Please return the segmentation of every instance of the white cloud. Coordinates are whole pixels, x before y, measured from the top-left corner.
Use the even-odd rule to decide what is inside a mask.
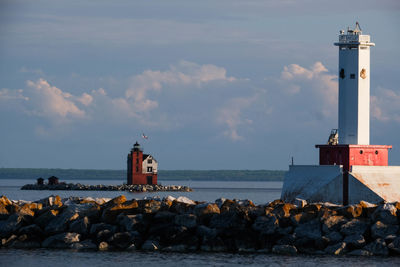
[[[316,107],[323,116],[330,117],[337,112],[331,112],[337,109],[338,89],[337,76],[330,74],[325,66],[321,62],[317,62],[308,69],[297,64],[292,64],[284,66],[279,82],[278,80],[279,89],[286,93],[288,97],[302,98]]]
[[[23,91],[22,89],[14,90],[4,88],[0,90],[0,100],[19,100],[17,99],[28,101],[29,99],[29,98],[23,95]]]
[[[228,137],[234,141],[244,140],[243,136],[239,134],[240,128],[247,127],[253,123],[252,119],[247,118],[243,118],[243,110],[247,108],[254,103],[257,98],[256,96],[251,97],[239,97],[231,99],[221,108],[219,110],[216,119],[216,123],[224,125],[228,128],[223,134]]]
[[[31,97],[30,97],[33,107],[33,112],[38,115],[42,116],[51,117],[63,118],[70,117],[80,117],[80,118],[85,116],[85,111],[78,108],[75,102],[82,98],[87,102],[87,98],[84,94],[81,98],[77,98],[68,92],[64,92],[60,89],[54,86],[51,86],[45,79],[40,79],[35,82],[31,81],[27,81],[27,85],[32,89],[28,94],[30,93]]]
[[[388,89],[382,87],[378,87],[376,91],[376,95],[371,96],[371,114],[373,118],[379,121],[388,122],[393,121],[400,122],[400,92]]]
[[[236,80],[234,77],[226,77],[226,68],[219,67],[211,64],[201,65],[192,62],[182,61],[179,64],[171,66],[169,70],[165,71],[159,71],[145,70],[142,74],[134,76],[130,87],[126,91],[126,98],[132,99],[135,110],[139,112],[147,112],[156,109],[159,105],[157,100],[149,99],[148,93],[153,92],[160,92],[165,84],[179,87],[186,86],[193,86],[200,87],[204,84],[216,81],[223,82],[232,82]]]

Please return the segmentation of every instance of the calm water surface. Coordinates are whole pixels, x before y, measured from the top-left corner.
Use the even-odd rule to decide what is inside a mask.
[[[52,191],[20,190],[21,186],[33,182],[32,180],[16,179],[0,179],[0,195],[5,195],[10,199],[17,200],[21,199],[30,201],[37,200],[48,196],[54,194],[60,195],[62,197],[76,196],[83,197],[104,197],[111,198],[123,194],[129,199],[134,198],[140,199],[146,197],[158,196],[163,197],[170,195],[176,197],[185,196],[193,200],[204,201],[214,201],[221,197],[231,199],[249,199],[258,204],[266,203],[273,200],[280,198],[282,182],[271,182],[249,181],[244,182],[232,181],[170,181],[159,181],[164,185],[184,185],[193,188],[194,192],[171,192],[135,193],[123,191]],[[99,183],[107,185],[115,185],[123,183],[115,180],[101,180]],[[95,180],[80,180],[80,184],[100,184]],[[77,183],[77,180],[65,181],[68,182]]]

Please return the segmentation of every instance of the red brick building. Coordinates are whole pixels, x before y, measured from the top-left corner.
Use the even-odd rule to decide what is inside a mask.
[[[136,142],[127,157],[127,184],[157,184],[157,172],[158,164],[156,160],[152,156],[148,154],[144,154],[138,142]]]

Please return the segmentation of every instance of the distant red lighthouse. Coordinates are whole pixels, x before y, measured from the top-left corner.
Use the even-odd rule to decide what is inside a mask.
[[[148,154],[144,154],[138,142],[136,142],[127,157],[127,184],[131,185],[132,184],[157,184],[157,172],[158,164],[156,160],[152,156]]]

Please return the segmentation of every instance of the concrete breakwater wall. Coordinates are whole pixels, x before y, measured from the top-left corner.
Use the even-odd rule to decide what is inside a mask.
[[[75,184],[71,183],[61,183],[59,184],[51,185],[45,184],[41,185],[35,184],[28,184],[21,187],[21,190],[69,190],[92,191],[118,191],[141,192],[168,191],[172,191],[189,192],[193,190],[188,186],[170,185],[163,186],[158,184],[154,185],[125,185],[127,184],[119,185],[84,185],[79,183]]]
[[[255,205],[249,200],[233,200],[219,199],[212,203],[197,202],[184,197],[176,198],[170,197],[139,200],[127,200],[124,195],[111,199],[74,198],[62,199],[58,196],[53,196],[34,202],[12,201],[3,196],[0,200],[0,229],[1,247],[6,248],[49,248],[102,251],[106,250],[188,252],[202,251],[211,252],[233,252],[293,254],[323,254],[340,255],[344,254],[361,256],[378,255],[384,256],[400,255],[399,217],[400,213],[400,203],[384,203],[376,205],[364,202],[354,205],[345,206],[298,201],[297,205],[286,203],[278,200],[262,205]]]

